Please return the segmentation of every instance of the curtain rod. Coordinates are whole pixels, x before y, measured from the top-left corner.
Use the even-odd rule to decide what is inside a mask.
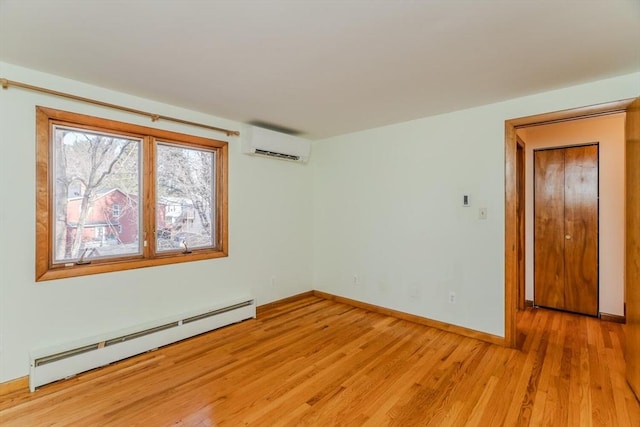
[[[149,117],[154,122],[161,120],[171,121],[177,123],[204,128],[215,131],[224,133],[228,136],[239,136],[241,132],[237,131],[221,128],[195,122],[188,121],[181,119],[152,113],[127,107],[66,93],[15,81],[12,81],[5,78],[0,78],[0,82],[3,89],[7,89],[11,86],[13,86],[35,91],[61,97],[114,109]]]

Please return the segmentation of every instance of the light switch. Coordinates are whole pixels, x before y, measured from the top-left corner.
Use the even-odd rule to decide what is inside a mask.
[[[479,208],[479,219],[484,220],[488,219],[487,218],[487,208]]]

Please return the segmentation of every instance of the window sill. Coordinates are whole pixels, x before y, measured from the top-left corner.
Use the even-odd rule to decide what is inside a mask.
[[[164,256],[158,256],[152,259],[138,259],[122,261],[95,261],[91,264],[63,266],[62,265],[50,268],[42,272],[36,272],[36,282],[83,276],[103,273],[124,271],[141,268],[166,265],[211,259],[227,257],[228,255],[227,251],[211,250],[199,252],[194,251],[188,254],[172,254]]]

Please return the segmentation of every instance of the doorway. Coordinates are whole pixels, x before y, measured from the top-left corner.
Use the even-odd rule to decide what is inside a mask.
[[[598,217],[599,177],[598,144],[534,150],[534,305],[593,316],[598,316]]]
[[[517,139],[516,130],[546,124],[565,122],[585,118],[602,116],[617,113],[624,113],[634,100],[630,99],[605,104],[564,111],[519,118],[505,121],[505,346],[516,347],[517,332],[516,327],[516,315],[518,308],[524,304],[522,292],[519,291],[518,280],[522,273],[518,247],[521,243],[519,225],[523,222],[518,220],[518,181],[519,170],[517,166],[518,160]],[[531,266],[527,271],[533,270]],[[525,137],[524,142],[528,144]]]
[[[627,382],[635,394],[636,398],[640,399],[640,261],[640,198],[637,193],[640,188],[640,170],[637,166],[640,162],[640,97],[593,106],[558,112],[526,117],[505,121],[505,336],[504,345],[511,347],[516,347],[517,336],[516,315],[518,305],[516,288],[518,271],[517,247],[518,239],[517,226],[518,222],[517,203],[518,193],[516,135],[516,128],[548,123],[553,123],[625,112],[624,131],[625,148],[624,158],[625,172],[623,220],[624,226],[623,236],[625,243],[623,252],[624,264],[624,294],[626,326],[625,366]]]

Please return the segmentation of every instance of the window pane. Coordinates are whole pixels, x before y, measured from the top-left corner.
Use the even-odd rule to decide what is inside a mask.
[[[54,203],[53,263],[76,261],[83,256],[84,260],[141,254],[139,232],[141,225],[138,198],[140,191],[140,152],[141,140],[121,136],[59,126],[55,126],[53,134],[54,156],[53,174],[54,188]]]
[[[156,216],[156,250],[162,252],[215,246],[215,237],[214,193],[215,184],[214,179],[215,151],[187,148],[182,146],[158,143],[156,153],[156,193],[157,197]]]

